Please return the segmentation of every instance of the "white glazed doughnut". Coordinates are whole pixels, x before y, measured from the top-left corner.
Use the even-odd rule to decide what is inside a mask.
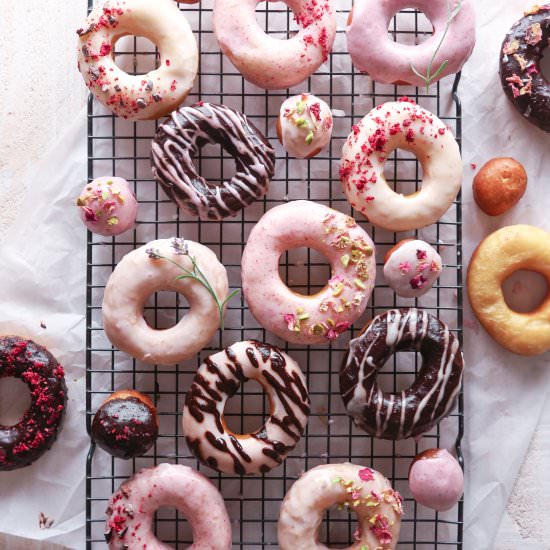
[[[79,37],[77,54],[79,69],[87,86],[97,99],[118,116],[135,120],[156,119],[171,111],[182,103],[192,88],[198,69],[198,50],[195,38],[185,17],[173,0],[107,0],[95,7],[88,17],[84,26],[77,31]],[[125,35],[144,36],[158,47],[160,59],[158,68],[142,75],[130,75],[119,68],[115,62],[114,55],[115,43]]]
[[[358,226],[354,219],[335,210],[314,202],[299,200],[280,205],[268,211],[256,224],[249,235],[242,259],[242,273],[243,292],[253,315],[262,326],[279,337],[290,342],[305,344],[326,343],[335,339],[350,326],[364,311],[373,288],[376,271],[374,255],[374,244],[368,234]],[[279,276],[279,259],[285,251],[300,247],[309,247],[323,254],[331,265],[332,276],[326,287],[312,297],[298,294],[288,288]]]
[[[298,84],[315,72],[327,59],[332,48],[336,32],[336,18],[333,0],[282,0],[293,11],[299,30],[293,37],[287,40],[280,40],[266,34],[256,20],[256,7],[260,0],[215,0],[213,14],[214,32],[224,53],[247,80],[262,88],[269,89],[284,89]]]
[[[374,225],[393,231],[406,231],[420,228],[437,222],[449,208],[459,192],[462,178],[462,163],[458,145],[451,131],[438,117],[406,98],[397,102],[384,103],[373,109],[353,128],[343,147],[340,175],[344,192],[352,206],[361,212]],[[405,196],[391,190],[384,176],[384,165],[390,154],[399,147],[416,155],[423,168],[422,187],[418,192]]]
[[[318,532],[325,510],[336,504],[348,509],[356,514],[359,526],[356,535],[357,541],[346,550],[361,550],[368,549],[392,550],[396,548],[399,536],[402,511],[402,497],[392,489],[390,483],[383,475],[369,468],[349,463],[321,465],[309,470],[298,479],[287,493],[282,504],[278,524],[278,541],[281,550],[328,550],[318,539]]]
[[[176,245],[183,239],[161,239],[149,243],[127,254],[118,264],[107,282],[103,302],[103,322],[106,335],[115,346],[139,360],[152,364],[172,364],[190,358],[208,344],[220,325],[220,313],[213,297],[200,282],[190,278],[176,279],[184,273],[173,261],[190,271],[194,270],[191,258],[196,262],[215,292],[220,303],[224,301],[228,292],[228,282],[226,270],[211,250],[196,242],[184,241],[188,254],[182,254]],[[157,291],[172,291],[182,294],[188,301],[190,310],[173,328],[157,330],[149,326],[143,316],[143,309],[147,299]]]
[[[310,409],[310,402],[305,378],[296,362],[276,347],[255,341],[245,341],[236,343],[220,352],[211,356],[201,365],[187,394],[183,414],[183,431],[190,449],[203,463],[221,472],[229,474],[248,475],[264,473],[281,464],[291,450],[295,447],[306,426]],[[270,413],[267,422],[256,433],[236,434],[229,429],[224,418],[224,410],[228,399],[233,396],[241,384],[248,380],[255,380],[263,387],[269,399]]]
[[[132,549],[169,550],[173,548],[157,539],[154,533],[154,514],[160,507],[173,507],[183,514],[191,526],[193,535],[193,543],[187,550],[230,550],[232,545],[230,520],[222,496],[210,480],[200,473],[186,466],[163,463],[155,467],[144,469],[127,481],[112,495],[106,510],[107,519],[105,533],[105,538],[110,550]]]

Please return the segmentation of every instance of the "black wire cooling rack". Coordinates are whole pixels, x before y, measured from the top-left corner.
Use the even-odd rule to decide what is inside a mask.
[[[112,348],[102,329],[101,307],[104,285],[122,255],[151,240],[179,235],[200,242],[214,250],[227,269],[232,290],[240,287],[240,257],[250,229],[266,210],[289,199],[310,199],[353,215],[341,191],[338,175],[341,147],[352,126],[375,105],[407,95],[442,118],[461,142],[461,109],[457,91],[460,76],[445,79],[427,91],[418,88],[381,85],[354,71],[345,43],[345,23],[352,0],[339,1],[337,37],[334,50],[326,64],[304,84],[291,90],[266,92],[247,83],[220,52],[211,30],[212,0],[203,0],[200,5],[180,4],[197,37],[201,59],[200,74],[188,102],[203,100],[222,103],[242,111],[269,137],[277,152],[276,173],[267,196],[246,208],[236,217],[219,222],[201,222],[182,216],[153,180],[149,163],[150,141],[157,125],[153,122],[134,123],[115,118],[90,97],[88,113],[88,178],[114,174],[130,180],[140,204],[137,227],[131,232],[108,241],[88,233],[87,258],[87,428],[100,402],[115,389],[133,388],[152,395],[160,415],[160,438],[148,455],[128,462],[114,459],[92,445],[87,462],[86,548],[104,548],[104,514],[108,498],[134,471],[163,462],[180,463],[199,469],[213,480],[224,496],[233,525],[233,548],[252,549],[277,547],[276,527],[281,499],[302,472],[322,463],[350,461],[372,467],[384,473],[405,498],[399,549],[463,548],[463,502],[447,513],[437,513],[415,504],[407,487],[409,463],[418,452],[435,446],[454,447],[462,464],[460,444],[463,432],[463,399],[461,393],[456,410],[435,429],[420,439],[395,442],[376,440],[355,428],[346,414],[339,394],[338,370],[350,336],[358,333],[363,323],[357,322],[353,331],[328,346],[303,347],[288,345],[262,330],[249,313],[242,295],[231,301],[226,317],[226,327],[195,360],[173,366],[147,366]],[[188,451],[180,426],[185,393],[199,364],[206,357],[233,342],[253,338],[267,341],[284,349],[298,361],[307,377],[313,409],[304,438],[281,466],[264,475],[246,478],[218,474],[200,465]],[[461,208],[459,199],[439,223],[421,231],[397,234],[374,228],[357,218],[377,243],[378,282],[362,321],[395,306],[421,306],[446,321],[462,342]],[[311,161],[288,159],[276,138],[275,124],[280,105],[286,97],[307,90],[326,100],[334,110],[335,122],[331,146]],[[399,299],[384,283],[380,271],[385,251],[400,239],[415,235],[438,247],[444,262],[444,271],[435,288],[419,300]],[[322,289],[330,273],[325,260],[312,249],[291,250],[280,259],[280,274],[295,291],[310,294]],[[250,431],[261,426],[269,406],[259,386],[249,381],[229,403],[226,418],[233,430]],[[153,45],[143,38],[125,37],[116,45],[117,64],[136,75],[154,68],[157,58]],[[188,304],[177,294],[160,292],[151,297],[145,309],[146,320],[158,329],[172,326],[185,312]],[[378,378],[383,390],[398,391],[411,383],[420,365],[415,353],[398,353],[384,369]],[[158,537],[175,548],[186,548],[193,540],[187,522],[175,509],[159,509],[154,522]],[[402,193],[413,193],[421,180],[421,168],[412,156],[399,150],[386,164],[386,175]],[[395,15],[388,30],[399,42],[416,44],[433,31],[425,16],[409,8]],[[322,526],[319,540],[334,549],[351,544],[356,520],[346,512],[330,509]],[[258,5],[257,18],[267,31],[284,38],[295,30],[292,14],[280,3],[269,2]],[[201,173],[214,182],[233,172],[234,164],[221,148],[206,146],[196,160]]]

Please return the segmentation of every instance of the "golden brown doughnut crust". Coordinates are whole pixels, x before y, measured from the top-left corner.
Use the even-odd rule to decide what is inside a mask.
[[[491,234],[480,243],[471,259],[467,276],[467,290],[474,313],[487,332],[502,346],[515,353],[522,355],[538,355],[550,349],[550,295],[533,311],[526,313],[516,312],[509,308],[505,301],[501,285],[510,275],[519,270],[528,270],[537,272],[545,277],[550,288],[550,233],[542,229],[528,225],[515,225],[504,227]]]

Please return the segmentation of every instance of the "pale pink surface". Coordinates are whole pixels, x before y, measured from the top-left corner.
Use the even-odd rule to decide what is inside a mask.
[[[118,235],[134,227],[138,208],[138,203],[127,181],[118,177],[105,176],[98,178],[87,184],[77,200],[81,219],[90,231],[105,236],[113,236]]]
[[[106,533],[111,529],[109,546],[110,550],[119,550],[126,543],[130,549],[169,550],[174,548],[156,539],[153,530],[153,518],[155,511],[161,507],[175,507],[185,516],[193,530],[193,543],[188,550],[229,550],[231,546],[231,526],[223,498],[210,480],[200,473],[186,466],[169,464],[164,463],[152,468],[144,469],[122,485],[111,497],[107,510],[107,518]]]
[[[450,509],[456,504],[463,492],[464,481],[462,469],[456,459],[446,449],[434,449],[432,454],[430,451],[426,452],[426,456],[415,459],[409,471],[409,486],[414,499],[419,503],[425,506],[438,511],[445,511]]]
[[[425,82],[411,71],[411,64],[422,74],[426,74],[429,63],[443,35],[448,17],[448,0],[358,0],[354,5],[352,24],[347,29],[348,49],[355,67],[361,71],[369,74],[373,80],[385,83],[405,82],[417,86],[425,86]],[[472,53],[475,43],[475,13],[471,0],[463,0],[461,10],[452,22],[447,35],[432,65],[432,75],[446,59],[447,65],[435,82],[441,78],[459,71]],[[405,8],[415,8],[424,13],[434,26],[434,34],[424,42],[418,45],[397,44],[388,33],[388,26],[392,17],[400,10]],[[458,4],[458,0],[450,0],[454,8]]]

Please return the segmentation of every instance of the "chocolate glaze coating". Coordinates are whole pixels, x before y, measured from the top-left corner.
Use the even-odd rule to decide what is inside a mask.
[[[31,405],[17,424],[13,426],[0,426],[0,471],[13,470],[27,466],[42,456],[53,444],[61,427],[67,400],[67,389],[62,368],[48,350],[32,341],[15,336],[0,337],[0,377],[13,377],[21,379],[28,384],[31,395]]]
[[[92,437],[100,447],[113,456],[124,459],[128,459],[145,454],[153,445],[157,438],[159,429],[157,413],[153,405],[147,397],[134,391],[122,391],[115,393],[102,404],[95,414],[92,426]]]
[[[533,9],[524,17],[515,23],[505,38],[500,53],[500,75],[503,88],[506,94],[515,107],[527,120],[545,131],[550,133],[550,84],[542,74],[540,70],[540,62],[545,48],[549,45],[550,31],[550,5],[544,5]]]

